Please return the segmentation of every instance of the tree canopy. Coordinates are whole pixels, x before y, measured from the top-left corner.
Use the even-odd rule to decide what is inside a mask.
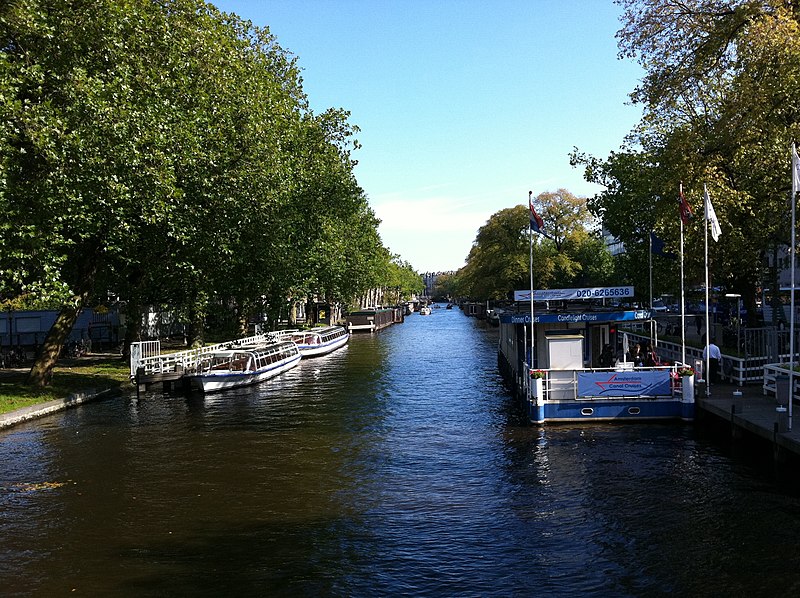
[[[566,288],[575,285],[595,285],[610,282],[613,276],[613,261],[604,244],[592,227],[593,221],[587,209],[585,199],[579,198],[563,188],[553,192],[543,192],[533,200],[538,214],[542,217],[545,235],[534,234],[530,239],[529,220],[530,213],[527,206],[517,206],[499,211],[479,230],[464,267],[455,276],[459,295],[481,300],[498,300],[511,298],[514,290],[530,288],[530,262],[533,261],[534,285],[538,288]]]
[[[645,77],[630,97],[644,108],[641,124],[631,132],[621,150],[602,160],[574,151],[572,161],[585,167],[586,179],[604,185],[607,189],[589,201],[589,207],[626,246],[628,252],[647,252],[647,237],[654,230],[674,252],[678,248],[679,226],[677,203],[680,183],[697,216],[686,228],[686,267],[689,283],[703,281],[703,190],[706,186],[722,228],[721,239],[709,247],[712,283],[743,294],[752,306],[756,290],[768,276],[766,259],[788,243],[790,236],[787,201],[791,183],[789,171],[791,145],[800,132],[800,6],[780,0],[621,0],[624,12],[618,38],[621,56],[638,60],[645,70]]]
[[[270,32],[198,0],[10,0],[0,10],[0,300],[32,295],[63,308],[31,379],[42,385],[81,307],[110,290],[127,300],[134,322],[140,305],[161,303],[201,318],[214,303],[234,304],[241,313],[257,304],[281,305],[293,296],[315,294],[331,300],[345,299],[375,284],[375,272],[389,261],[377,232],[378,222],[354,176],[351,152],[358,147],[346,110],[332,109],[317,115],[310,111],[294,56],[282,49]]]

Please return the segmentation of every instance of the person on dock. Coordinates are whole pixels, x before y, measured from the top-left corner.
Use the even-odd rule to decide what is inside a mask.
[[[708,362],[709,375],[708,378],[712,384],[716,384],[720,382],[719,373],[719,367],[721,359],[721,352],[718,346],[711,340],[703,350],[703,360]]]

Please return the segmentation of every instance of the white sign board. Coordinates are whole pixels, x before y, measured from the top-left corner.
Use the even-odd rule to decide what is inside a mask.
[[[632,299],[634,295],[634,286],[625,286],[623,287],[592,287],[568,289],[552,289],[538,290],[534,291],[534,299],[537,301],[547,301],[581,299]],[[514,291],[514,301],[530,301],[531,294],[530,290]]]

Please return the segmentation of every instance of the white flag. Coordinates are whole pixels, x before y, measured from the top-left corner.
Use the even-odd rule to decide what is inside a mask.
[[[796,151],[795,145],[793,143],[792,148],[792,191],[794,197],[800,189],[800,160]]]
[[[711,234],[714,241],[717,242],[721,234],[721,228],[710,199],[706,186],[704,184],[704,193],[705,215],[706,220],[711,226]]]

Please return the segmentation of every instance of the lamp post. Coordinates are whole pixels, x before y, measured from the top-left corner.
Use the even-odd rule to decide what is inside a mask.
[[[725,295],[726,298],[736,298],[737,300],[737,354],[741,349],[741,310],[742,298],[741,294],[734,293],[730,293]]]

